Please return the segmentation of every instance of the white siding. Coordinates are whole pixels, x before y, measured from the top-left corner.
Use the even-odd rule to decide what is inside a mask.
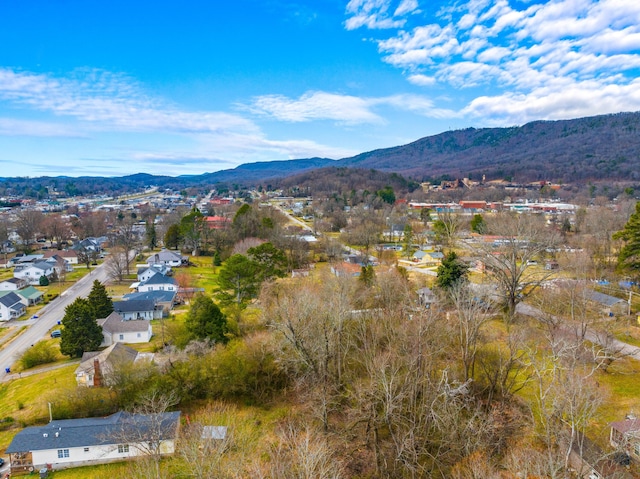
[[[89,446],[86,452],[84,447],[64,448],[59,449],[68,449],[68,457],[58,458],[58,448],[32,452],[33,463],[36,470],[49,464],[55,469],[59,469],[91,464],[97,464],[118,461],[132,457],[145,455],[144,450],[135,446],[134,444],[129,445],[128,452],[118,452],[118,444],[111,445]],[[168,440],[162,442],[160,450],[161,454],[173,454],[175,451],[175,445],[173,440]]]

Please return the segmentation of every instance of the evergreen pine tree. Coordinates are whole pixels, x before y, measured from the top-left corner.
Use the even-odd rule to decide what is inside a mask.
[[[453,251],[450,251],[443,259],[437,270],[437,276],[435,284],[439,287],[445,289],[449,289],[460,282],[465,280],[468,273],[468,267],[460,261],[457,254]]]
[[[94,312],[94,319],[105,318],[114,311],[112,300],[107,291],[104,285],[97,280],[95,280],[88,296],[88,300]]]
[[[630,274],[636,279],[640,278],[640,201],[636,205],[635,211],[630,217],[628,221],[622,230],[617,232],[613,236],[614,239],[622,239],[625,243],[618,254],[618,268],[621,272]]]
[[[211,298],[202,293],[194,298],[186,318],[185,325],[191,336],[196,339],[210,339],[216,342],[225,343],[229,340],[226,335],[228,331],[226,316],[221,311]]]
[[[64,354],[73,358],[77,357],[81,357],[84,352],[96,350],[100,345],[103,339],[102,329],[97,323],[94,314],[94,310],[88,299],[84,298],[78,298],[65,308],[65,314],[62,320],[62,324],[64,327],[61,332],[60,351]]]

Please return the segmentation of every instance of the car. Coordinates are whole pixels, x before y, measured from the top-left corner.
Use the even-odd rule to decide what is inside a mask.
[[[57,338],[61,337],[61,330],[57,329],[51,332],[51,338]]]
[[[32,319],[38,319],[38,315],[36,314],[35,313],[32,317]]]
[[[0,458],[0,467],[1,467],[3,466],[5,462],[3,458]]]

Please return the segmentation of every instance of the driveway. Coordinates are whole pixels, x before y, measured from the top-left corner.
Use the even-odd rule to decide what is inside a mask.
[[[6,368],[10,368],[21,355],[30,347],[38,341],[48,337],[49,331],[63,318],[65,308],[79,297],[87,297],[95,279],[104,284],[108,279],[108,273],[103,263],[95,268],[87,275],[79,280],[55,299],[41,309],[38,313],[38,319],[30,319],[26,321],[9,321],[5,325],[21,327],[26,326],[26,330],[10,341],[0,349],[0,382],[4,380],[6,374]]]

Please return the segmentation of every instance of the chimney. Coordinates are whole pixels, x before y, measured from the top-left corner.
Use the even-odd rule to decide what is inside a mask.
[[[94,371],[93,386],[96,387],[101,387],[102,385],[102,374],[99,360],[97,358],[95,359],[94,360]]]

